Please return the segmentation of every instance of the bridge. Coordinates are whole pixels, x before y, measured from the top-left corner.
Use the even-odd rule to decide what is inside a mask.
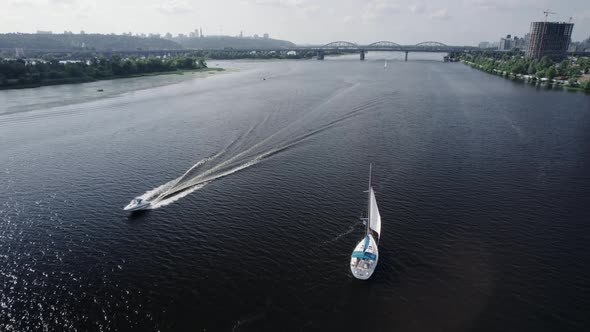
[[[317,60],[323,60],[326,52],[342,51],[353,52],[358,52],[360,55],[360,60],[364,60],[366,52],[373,51],[405,52],[405,61],[407,61],[409,52],[432,52],[441,53],[466,52],[478,49],[477,47],[465,46],[452,46],[442,43],[434,41],[427,41],[412,45],[403,45],[390,41],[379,41],[366,45],[362,45],[346,41],[336,41],[320,46],[299,47],[295,49],[317,50]]]

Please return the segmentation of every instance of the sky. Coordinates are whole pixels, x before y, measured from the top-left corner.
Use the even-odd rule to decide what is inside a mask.
[[[0,10],[0,32],[34,32],[38,30],[65,31],[96,33],[161,33],[186,33],[202,26],[204,35],[238,35],[242,30],[245,35],[269,33],[271,38],[284,39],[300,44],[322,44],[340,40],[366,44],[376,41],[387,40],[402,44],[414,44],[425,41],[436,41],[452,45],[476,45],[481,41],[498,41],[503,36],[509,34],[521,37],[529,30],[531,21],[544,21],[543,10],[547,8],[557,13],[549,16],[550,21],[571,21],[575,24],[572,39],[578,41],[590,37],[590,0],[429,0],[289,0],[161,0],[1,0],[3,4]]]

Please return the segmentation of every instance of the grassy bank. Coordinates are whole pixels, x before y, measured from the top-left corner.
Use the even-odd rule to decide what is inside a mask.
[[[29,88],[48,85],[65,84],[72,84],[105,80],[169,74],[181,74],[187,72],[217,70],[208,68],[204,58],[192,56],[167,56],[157,57],[153,56],[140,58],[135,56],[124,58],[118,55],[113,55],[109,58],[99,57],[88,60],[61,61],[57,60],[18,59],[14,60],[8,59],[0,60],[0,89]]]
[[[216,72],[223,71],[223,68],[200,68],[198,69],[185,69],[172,71],[154,72],[138,74],[114,75],[96,78],[90,77],[74,77],[54,79],[47,79],[32,83],[19,83],[7,85],[0,85],[0,90],[37,88],[44,86],[48,86],[70,84],[76,84],[118,79],[147,77],[151,76],[170,75],[182,75],[186,73],[211,72]]]
[[[590,65],[587,58],[582,57],[571,59],[567,59],[558,64],[553,63],[551,60],[545,57],[539,61],[518,56],[504,55],[500,58],[496,58],[492,56],[478,55],[467,55],[460,56],[461,62],[481,71],[511,79],[525,81],[536,85],[540,85],[564,88],[568,90],[590,92],[590,76],[588,73]]]

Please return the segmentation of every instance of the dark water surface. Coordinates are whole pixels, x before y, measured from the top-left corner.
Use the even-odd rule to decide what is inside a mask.
[[[590,95],[538,89],[479,72],[461,64],[430,61],[391,61],[387,69],[378,61],[340,60],[223,63],[238,71],[80,102],[76,96],[91,94],[95,86],[51,87],[36,90],[0,93],[0,331],[107,331],[124,330],[147,331],[285,331],[589,331],[590,323]],[[349,255],[364,230],[358,218],[366,205],[366,186],[369,161],[373,163],[375,189],[383,220],[379,265],[370,282],[354,281],[349,270]],[[146,195],[174,180],[199,161],[198,174],[211,174],[208,180],[144,213],[130,215],[121,209],[135,196]]]

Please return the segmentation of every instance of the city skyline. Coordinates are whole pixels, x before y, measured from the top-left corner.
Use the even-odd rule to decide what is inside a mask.
[[[458,45],[476,45],[482,41],[494,41],[507,34],[524,36],[530,28],[530,22],[544,20],[543,9],[548,8],[557,13],[548,17],[549,21],[567,21],[572,17],[575,24],[572,40],[582,40],[590,36],[590,8],[586,1],[572,0],[561,3],[548,1],[468,0],[452,0],[433,4],[421,1],[372,0],[368,1],[352,0],[314,2],[310,0],[224,0],[212,3],[198,0],[133,0],[123,1],[105,0],[99,5],[89,0],[10,0],[4,10],[8,13],[0,23],[0,32],[17,32],[34,33],[39,30],[60,33],[66,30],[77,32],[83,30],[89,33],[156,33],[163,36],[168,32],[175,36],[181,33],[186,34],[201,26],[205,35],[224,35],[237,36],[243,31],[244,35],[261,35],[267,31],[273,38],[288,40],[298,44],[330,42],[336,40],[344,40],[361,43],[368,43],[379,40],[388,40],[403,44],[412,44],[423,41],[432,40]]]

